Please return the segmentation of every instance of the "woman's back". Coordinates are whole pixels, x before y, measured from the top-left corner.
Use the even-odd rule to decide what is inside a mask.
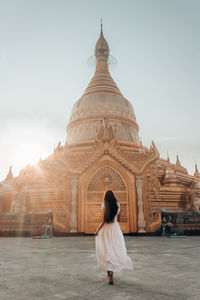
[[[117,212],[113,219],[113,222],[115,222],[117,221],[119,213],[120,213],[121,207],[120,209],[120,204],[121,203],[117,202],[117,208],[118,206],[117,211]],[[105,206],[104,203],[102,203],[101,208],[103,210],[105,210]],[[112,222],[108,222],[111,223],[112,223]]]
[[[124,268],[129,269],[133,269],[133,264],[132,260],[128,256],[126,250],[123,234],[117,221],[117,218],[120,211],[120,204],[116,200],[112,191],[107,191],[105,195],[104,202],[101,207],[104,209],[104,218],[99,230],[97,231],[96,242],[96,252],[98,264],[101,268],[110,272],[118,272]]]
[[[104,202],[104,207],[105,205],[104,214],[104,222],[107,223],[111,223],[113,222],[116,215],[117,215],[118,209],[117,201],[115,197],[113,192],[110,190],[109,190],[105,193]]]

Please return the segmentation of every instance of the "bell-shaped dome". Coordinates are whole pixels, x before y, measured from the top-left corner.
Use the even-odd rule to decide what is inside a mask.
[[[98,127],[102,125],[103,120],[106,118],[111,126],[115,128],[116,138],[121,141],[131,142],[139,145],[138,127],[132,105],[127,99],[125,99],[114,81],[109,72],[108,64],[109,50],[108,44],[104,37],[101,26],[101,33],[95,47],[96,65],[96,69],[94,75],[85,90],[83,95],[74,105],[71,112],[69,125],[67,127],[67,144],[74,144],[85,141],[92,141],[96,139],[96,131]]]

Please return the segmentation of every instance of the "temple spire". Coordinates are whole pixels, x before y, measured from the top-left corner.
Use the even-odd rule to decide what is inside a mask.
[[[99,62],[106,63],[107,65],[107,61],[109,56],[109,47],[107,42],[104,37],[103,33],[103,29],[102,20],[101,21],[101,26],[100,35],[98,41],[96,43],[95,48],[94,50],[97,62],[97,63]]]
[[[169,153],[167,149],[167,162],[170,163]]]
[[[176,166],[181,166],[181,165],[178,154],[177,153],[176,162]]]
[[[109,54],[110,50],[107,42],[105,38],[104,39],[102,20],[101,18],[100,36],[96,43],[94,51],[95,52],[96,62],[96,66],[95,73],[84,93],[84,95],[85,95],[98,92],[108,92],[116,94],[122,96],[122,95],[119,89],[111,76],[109,72],[108,63]]]
[[[12,170],[12,166],[10,166],[10,168],[5,180],[8,180],[13,178]]]
[[[194,176],[198,178],[200,178],[200,174],[196,163],[195,164],[195,169]]]

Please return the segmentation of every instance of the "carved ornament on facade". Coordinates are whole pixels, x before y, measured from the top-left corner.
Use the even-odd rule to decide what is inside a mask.
[[[158,198],[160,187],[160,183],[158,179],[158,171],[156,162],[155,162],[148,166],[144,173],[144,191],[145,207],[147,222],[150,226],[150,224],[156,222],[159,217],[159,209],[155,209],[155,203],[158,208],[157,202],[158,204]]]
[[[146,232],[145,227],[144,209],[143,196],[143,181],[142,176],[136,176],[136,187],[138,202],[137,200],[138,208],[138,232],[143,233],[141,232]]]
[[[120,145],[115,138],[116,133],[112,126],[109,123],[107,118],[104,118],[102,125],[96,129],[96,139],[95,143],[83,151],[73,151],[66,146],[64,157],[59,157],[60,162],[63,160],[67,169],[69,173],[74,174],[80,174],[85,171],[88,167],[94,163],[101,157],[104,155],[109,155],[115,159],[123,165],[133,173],[136,174],[142,174],[147,165],[153,161],[158,159],[159,154],[153,142],[150,150],[138,151],[142,149],[140,149],[136,152],[128,151],[121,150]]]
[[[185,187],[173,187],[175,186],[171,187],[171,186],[169,187],[165,186],[161,186],[160,189],[162,192],[171,193],[177,192],[184,193],[186,189]]]
[[[78,177],[73,177],[71,180],[71,186],[72,190],[71,199],[71,211],[70,228],[70,232],[77,232],[77,205],[78,187]]]

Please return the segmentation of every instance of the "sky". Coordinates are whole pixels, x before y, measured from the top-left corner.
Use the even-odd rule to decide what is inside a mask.
[[[66,128],[73,105],[81,96],[92,76],[94,71],[94,67],[89,67],[87,61],[94,53],[94,48],[100,32],[100,20],[103,19],[103,31],[110,48],[110,54],[118,61],[110,69],[111,74],[124,96],[132,103],[140,129],[139,134],[144,145],[149,147],[153,139],[158,149],[161,157],[166,159],[168,151],[171,162],[175,163],[177,153],[183,166],[187,168],[189,173],[193,175],[195,162],[200,166],[200,7],[200,0],[85,0],[0,0],[0,180],[4,179],[11,165],[15,176],[28,164],[36,164],[40,157],[43,159],[52,153],[54,148],[60,140],[64,145],[66,138]]]

